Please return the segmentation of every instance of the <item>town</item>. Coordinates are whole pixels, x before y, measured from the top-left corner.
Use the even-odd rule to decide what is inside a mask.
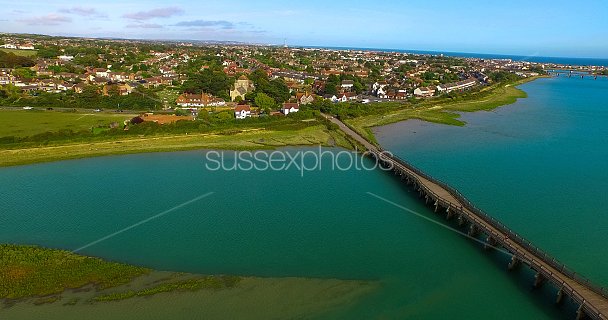
[[[478,90],[491,83],[509,78],[531,77],[560,66],[502,59],[456,58],[447,56],[360,50],[340,50],[270,46],[154,42],[150,41],[88,39],[6,34],[0,37],[0,101],[3,107],[29,108],[80,108],[101,110],[145,110],[149,112],[168,112],[195,117],[202,111],[242,119],[251,117],[284,116],[295,113],[309,105],[324,103],[354,103],[369,104],[394,101],[414,101]],[[604,69],[592,70],[601,74]]]

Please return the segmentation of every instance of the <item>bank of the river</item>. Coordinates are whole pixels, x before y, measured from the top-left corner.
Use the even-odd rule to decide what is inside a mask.
[[[177,151],[199,149],[215,149],[248,150],[270,149],[286,146],[301,146],[312,145],[335,146],[351,148],[351,144],[340,131],[330,130],[325,125],[313,125],[302,129],[281,131],[260,129],[243,130],[237,133],[226,134],[214,133],[174,135],[146,136],[135,138],[128,138],[116,140],[52,145],[34,148],[10,149],[0,150],[0,167],[36,163],[110,155],[154,152]]]
[[[354,130],[366,137],[369,141],[376,142],[376,139],[373,134],[371,128],[385,125],[411,119],[417,119],[429,122],[460,126],[464,126],[465,122],[459,119],[461,115],[457,112],[472,112],[484,110],[491,110],[506,105],[515,103],[518,99],[527,97],[527,93],[515,86],[517,86],[543,77],[545,76],[539,76],[522,79],[512,83],[506,84],[494,85],[483,89],[473,94],[465,99],[459,99],[449,100],[445,99],[438,101],[431,99],[418,105],[414,105],[388,113],[367,116],[345,120]]]
[[[142,319],[152,319],[176,316],[184,307],[190,315],[196,307],[196,314],[205,318],[217,318],[222,315],[239,318],[246,316],[250,319],[265,319],[269,317],[294,318],[322,313],[359,298],[375,290],[379,284],[374,282],[331,279],[279,278],[264,278],[229,276],[206,276],[186,273],[162,272],[75,254],[67,251],[20,245],[0,245],[0,316],[4,319],[80,319],[83,313],[93,315],[93,319],[120,319],[125,316],[125,310],[140,309]],[[256,310],[253,317],[249,312]],[[283,300],[284,304],[274,304]]]
[[[21,148],[0,149],[0,167],[109,155],[152,152],[179,151],[197,149],[221,149],[244,150],[269,149],[285,146],[302,146],[311,145],[334,146],[353,148],[353,142],[348,140],[340,130],[333,130],[322,124],[314,125],[315,119],[310,119],[307,126],[302,126],[287,130],[278,130],[262,128],[249,128],[232,130],[228,133],[222,131],[201,133],[145,135],[137,137],[110,137],[106,140],[78,141],[72,142],[60,141],[47,143],[41,146],[25,146]],[[464,122],[460,120],[458,112],[469,112],[492,109],[514,103],[517,99],[527,97],[526,93],[514,86],[535,80],[540,77],[531,77],[509,84],[494,85],[468,95],[463,98],[447,99],[432,99],[413,105],[405,104],[403,108],[393,111],[345,120],[351,127],[371,141],[376,142],[370,128],[410,119],[418,119],[431,122],[463,126]]]

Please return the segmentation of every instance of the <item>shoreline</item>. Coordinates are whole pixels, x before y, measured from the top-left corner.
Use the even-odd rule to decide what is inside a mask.
[[[242,131],[235,134],[226,135],[210,133],[183,135],[162,135],[127,139],[66,144],[18,149],[8,149],[0,150],[0,168],[23,165],[95,157],[144,153],[181,151],[210,149],[229,150],[270,150],[281,147],[294,146],[307,146],[318,145],[331,147],[335,146],[347,148],[352,148],[352,143],[342,134],[333,130],[328,130],[324,125],[316,125],[293,131],[276,131],[261,129]]]
[[[378,143],[373,133],[372,128],[412,119],[416,119],[427,122],[449,125],[462,126],[467,124],[463,121],[459,120],[461,112],[466,112],[489,111],[515,103],[518,99],[527,98],[527,93],[516,87],[523,84],[544,78],[551,78],[548,76],[537,76],[519,80],[515,82],[492,87],[485,88],[473,94],[482,96],[475,99],[467,99],[459,101],[435,101],[432,99],[422,102],[422,106],[418,107],[414,106],[385,114],[367,116],[351,119],[346,119],[344,122],[356,132],[375,144],[379,144]]]
[[[52,318],[65,319],[65,317],[78,319],[83,312],[89,312],[94,309],[96,314],[103,314],[100,319],[106,318],[108,313],[140,315],[134,308],[157,309],[156,312],[170,313],[181,309],[186,310],[196,306],[200,307],[197,313],[211,315],[233,313],[245,316],[250,308],[259,309],[260,319],[278,316],[292,318],[330,313],[338,308],[350,306],[360,299],[374,292],[380,285],[378,280],[330,279],[299,277],[263,277],[249,276],[207,275],[155,270],[108,261],[101,258],[73,254],[67,251],[36,246],[2,244],[0,248],[3,263],[0,267],[0,279],[4,279],[0,284],[0,316],[23,318]],[[299,297],[298,303],[292,304],[287,303],[294,295]],[[275,302],[288,299],[282,307],[276,307]],[[107,269],[112,268],[113,274],[107,275]],[[81,270],[74,277],[74,268]],[[234,305],[247,306],[234,309]]]
[[[160,135],[118,140],[107,140],[15,149],[0,149],[0,168],[6,167],[66,160],[105,156],[144,153],[181,151],[211,149],[226,150],[271,150],[279,147],[320,145],[325,146],[335,146],[352,149],[355,143],[339,131],[327,129],[324,125],[320,124],[296,130],[284,131],[276,131],[261,129],[243,130],[235,134],[210,133],[183,135]],[[516,86],[548,76],[538,76],[519,80],[514,83],[484,89],[474,94],[482,96],[467,97],[459,101],[436,101],[432,99],[421,102],[422,106],[413,106],[384,114],[359,117],[344,121],[355,131],[377,144],[371,128],[411,119],[417,119],[430,122],[463,126],[464,122],[457,119],[461,116],[456,112],[472,112],[493,109],[514,103],[519,99],[527,97],[527,94]]]

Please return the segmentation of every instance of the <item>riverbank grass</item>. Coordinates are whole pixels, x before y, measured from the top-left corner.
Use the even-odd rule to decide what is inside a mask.
[[[38,296],[46,296],[58,294],[69,288],[79,288],[92,283],[99,289],[104,289],[123,285],[142,275],[148,274],[151,270],[144,268],[106,261],[96,258],[77,255],[67,251],[47,249],[34,246],[21,246],[6,244],[0,246],[0,299],[17,299]]]
[[[531,77],[508,84],[498,84],[484,88],[478,92],[472,93],[465,97],[457,97],[453,99],[442,99],[440,100],[430,99],[421,103],[412,105],[406,105],[401,109],[383,114],[378,114],[345,120],[346,123],[359,133],[371,141],[377,143],[372,131],[371,127],[386,125],[411,119],[417,119],[430,122],[449,125],[464,126],[466,122],[459,120],[460,116],[457,112],[464,112],[487,111],[503,106],[515,103],[519,99],[527,97],[527,93],[515,86],[538,79],[540,77]]]
[[[351,148],[351,145],[341,132],[329,130],[323,125],[313,125],[297,130],[280,130],[252,129],[229,133],[215,133],[145,136],[94,142],[50,145],[30,148],[0,150],[0,167],[45,162],[92,157],[109,155],[154,152],[161,152],[208,149],[252,150],[271,149],[287,146],[305,146],[318,145]]]

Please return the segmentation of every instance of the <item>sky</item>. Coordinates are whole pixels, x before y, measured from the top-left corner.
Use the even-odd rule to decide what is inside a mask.
[[[423,50],[541,56],[608,58],[608,0],[567,1],[559,0],[512,0],[508,1],[478,0],[389,1],[331,0],[282,1],[274,0],[189,1],[185,0],[160,1],[156,0],[50,1],[0,0],[0,32],[92,37],[108,37],[141,39],[238,41],[265,44],[286,44],[294,46],[318,46]]]

